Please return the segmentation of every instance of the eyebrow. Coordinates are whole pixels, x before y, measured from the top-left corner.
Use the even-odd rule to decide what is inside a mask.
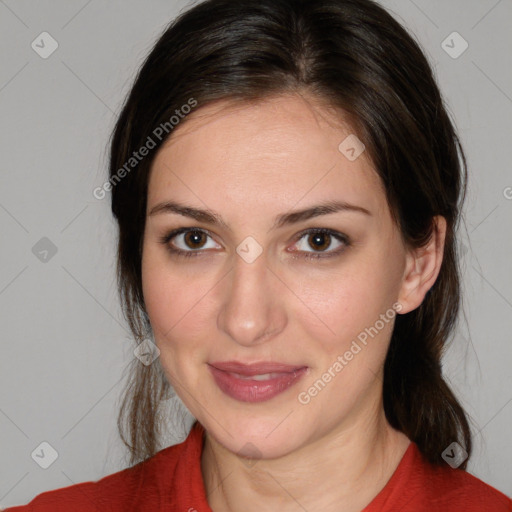
[[[364,214],[368,216],[372,216],[372,214],[368,209],[342,201],[330,201],[302,209],[279,215],[275,219],[274,224],[271,229],[276,229],[284,226],[293,224],[320,216],[340,212],[355,212]],[[177,214],[194,219],[198,221],[214,225],[217,224],[229,229],[228,225],[219,215],[212,211],[207,209],[200,209],[193,207],[183,205],[173,201],[167,201],[155,205],[150,211],[148,216],[152,216],[165,213],[170,214]]]

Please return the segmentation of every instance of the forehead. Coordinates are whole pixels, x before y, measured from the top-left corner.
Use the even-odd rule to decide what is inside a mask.
[[[220,204],[218,198],[229,196],[231,204],[249,205],[254,203],[271,208],[279,201],[283,207],[291,207],[300,200],[303,206],[318,199],[326,199],[364,202],[366,207],[375,211],[384,208],[385,196],[381,181],[365,152],[351,162],[338,147],[348,136],[355,137],[353,130],[340,112],[298,95],[283,95],[255,102],[236,102],[222,101],[199,108],[182,123],[159,151],[152,166],[148,192],[148,204],[168,199],[168,195],[183,194],[192,199],[195,192],[205,204],[215,203]]]

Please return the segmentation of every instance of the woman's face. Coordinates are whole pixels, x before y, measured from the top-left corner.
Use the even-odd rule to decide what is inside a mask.
[[[275,458],[305,446],[330,433],[357,427],[381,412],[382,369],[403,285],[407,254],[390,214],[381,183],[364,152],[355,158],[362,148],[348,127],[335,122],[331,113],[300,97],[290,95],[238,106],[223,102],[201,108],[191,115],[157,154],[150,176],[142,265],[144,299],[167,378],[190,411],[217,441],[234,453]],[[221,365],[227,362],[263,363],[251,370]],[[184,228],[191,230],[168,238],[171,231]],[[270,366],[265,363],[279,363],[287,367]]]

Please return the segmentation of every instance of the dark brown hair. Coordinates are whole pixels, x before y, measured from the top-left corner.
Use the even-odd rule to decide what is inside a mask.
[[[199,108],[217,100],[258,101],[276,94],[301,92],[308,94],[343,112],[365,147],[384,186],[391,213],[408,247],[421,247],[431,238],[434,215],[444,216],[447,222],[444,258],[438,278],[417,310],[397,316],[385,364],[383,389],[385,414],[391,425],[406,434],[432,463],[442,463],[441,452],[456,440],[471,454],[471,435],[466,414],[443,378],[441,364],[443,350],[456,324],[460,303],[460,274],[456,252],[455,235],[466,190],[466,170],[464,154],[444,104],[430,66],[417,43],[392,16],[372,0],[206,0],[180,15],[163,33],[144,62],[120,114],[111,141],[110,178],[112,185],[112,211],[119,225],[118,282],[123,309],[137,343],[151,331],[144,305],[141,278],[141,259],[149,172],[158,148],[172,134],[171,117],[193,99]],[[148,367],[134,360],[118,419],[119,433],[130,451],[132,463],[148,458],[156,452],[163,425],[157,413],[160,401],[168,396],[170,388],[158,360]],[[156,147],[119,180],[119,171],[136,151],[148,142],[150,136]],[[155,137],[156,128],[165,126],[165,137]]]

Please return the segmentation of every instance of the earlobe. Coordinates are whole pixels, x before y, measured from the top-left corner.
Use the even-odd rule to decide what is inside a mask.
[[[443,258],[445,237],[446,237],[446,219],[440,215],[433,218],[433,225],[432,236],[425,246],[409,250],[406,256],[406,262],[401,289],[398,300],[402,306],[400,314],[408,313],[420,306],[423,301],[425,296],[434,284],[436,280],[440,270]]]

